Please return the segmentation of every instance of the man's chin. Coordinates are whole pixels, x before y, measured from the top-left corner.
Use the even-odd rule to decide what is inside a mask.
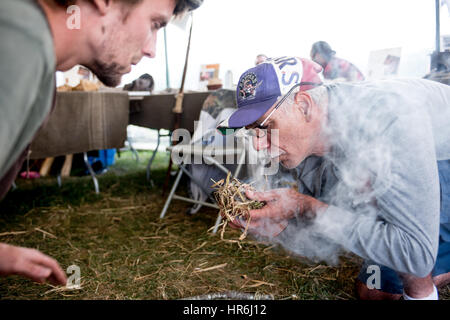
[[[282,166],[287,169],[292,169],[296,167],[294,166],[293,166],[289,163],[290,162],[286,160],[284,161],[280,161],[281,166]]]
[[[284,168],[289,169],[293,169],[297,167],[300,163],[297,164],[296,162],[292,160],[287,158],[282,158],[284,159],[278,159],[279,162]]]
[[[109,87],[117,87],[121,82],[122,75],[113,75],[115,76],[107,75],[97,75],[98,79],[105,85]]]
[[[92,66],[89,67],[91,70],[103,84],[109,87],[114,87],[118,86],[121,82],[122,77],[124,73],[120,73],[121,69],[118,64],[114,63],[108,64],[103,63],[99,61],[95,61]]]

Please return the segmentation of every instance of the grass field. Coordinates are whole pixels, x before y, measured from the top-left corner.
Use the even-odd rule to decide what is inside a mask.
[[[140,162],[136,163],[130,152],[124,152],[109,171],[99,177],[100,195],[95,194],[92,181],[89,177],[65,178],[60,189],[53,177],[33,181],[17,180],[18,189],[9,193],[0,204],[0,241],[20,246],[36,248],[58,260],[64,270],[71,265],[79,265],[81,273],[81,290],[66,290],[45,284],[39,284],[14,276],[0,279],[0,299],[177,299],[228,291],[234,291],[261,296],[269,295],[276,299],[355,299],[354,280],[359,270],[360,260],[351,256],[343,258],[340,265],[311,264],[300,257],[295,257],[282,249],[267,243],[259,243],[249,238],[242,242],[242,249],[238,245],[221,241],[219,236],[208,231],[214,224],[218,212],[212,209],[203,209],[193,216],[185,214],[190,204],[174,200],[165,218],[160,220],[159,215],[165,200],[161,193],[166,173],[168,156],[159,152],[152,172],[154,181],[153,187],[146,181],[145,170],[150,152],[139,152]],[[449,287],[441,291],[441,299],[449,299]],[[237,237],[240,232],[228,230],[225,237]]]

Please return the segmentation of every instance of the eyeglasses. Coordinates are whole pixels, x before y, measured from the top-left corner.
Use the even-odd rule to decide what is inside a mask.
[[[267,128],[262,128],[257,127],[248,129],[247,130],[245,133],[246,135],[251,137],[262,138],[267,135]]]
[[[269,119],[273,114],[283,103],[297,87],[303,85],[320,86],[321,84],[322,83],[306,82],[301,82],[294,85],[279,101],[275,106],[274,108],[269,114],[261,123],[257,125],[247,129],[247,134],[250,136],[258,138],[262,138],[266,136],[268,130],[264,125]]]

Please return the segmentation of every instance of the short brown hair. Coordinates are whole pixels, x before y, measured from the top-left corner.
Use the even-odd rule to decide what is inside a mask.
[[[67,7],[68,6],[73,5],[78,1],[76,0],[53,0],[59,5]],[[143,0],[115,0],[113,1],[118,1],[131,5],[135,5]]]
[[[203,2],[203,0],[174,0],[176,1],[176,5],[173,13],[174,15],[178,15],[183,13],[187,11],[191,11],[197,9]],[[78,1],[76,0],[54,0],[56,3],[62,6],[67,7],[76,3]],[[137,5],[139,3],[143,1],[141,0],[112,0],[114,1],[118,1],[131,6]]]
[[[178,15],[183,13],[187,11],[192,11],[196,9],[202,5],[203,1],[204,0],[176,0],[176,6],[174,10],[174,15]]]

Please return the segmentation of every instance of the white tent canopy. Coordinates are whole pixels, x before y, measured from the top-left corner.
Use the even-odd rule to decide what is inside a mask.
[[[349,60],[366,73],[371,51],[402,47],[402,55],[398,76],[413,77],[422,77],[429,71],[430,55],[435,50],[435,10],[434,1],[412,0],[380,0],[376,1],[362,0],[345,0],[341,1],[327,0],[314,1],[310,0],[280,0],[275,2],[271,0],[229,0],[225,1],[213,0],[205,0],[204,4],[193,13],[195,20],[189,66],[186,82],[186,90],[199,90],[199,80],[200,66],[204,64],[220,63],[220,78],[224,80],[226,72],[231,70],[235,84],[239,75],[253,64],[257,54],[264,53],[269,56],[294,55],[309,57],[310,48],[315,41],[322,40],[329,42],[339,57]],[[173,88],[179,87],[183,68],[188,32],[170,24],[167,28],[168,44],[168,57],[170,69],[170,83]],[[156,82],[156,90],[166,89],[164,41],[163,32],[158,34],[157,55],[155,59],[144,58],[130,73],[123,78],[123,84],[132,81],[144,72],[152,74]],[[447,9],[441,9],[441,35],[450,34],[450,19]]]

